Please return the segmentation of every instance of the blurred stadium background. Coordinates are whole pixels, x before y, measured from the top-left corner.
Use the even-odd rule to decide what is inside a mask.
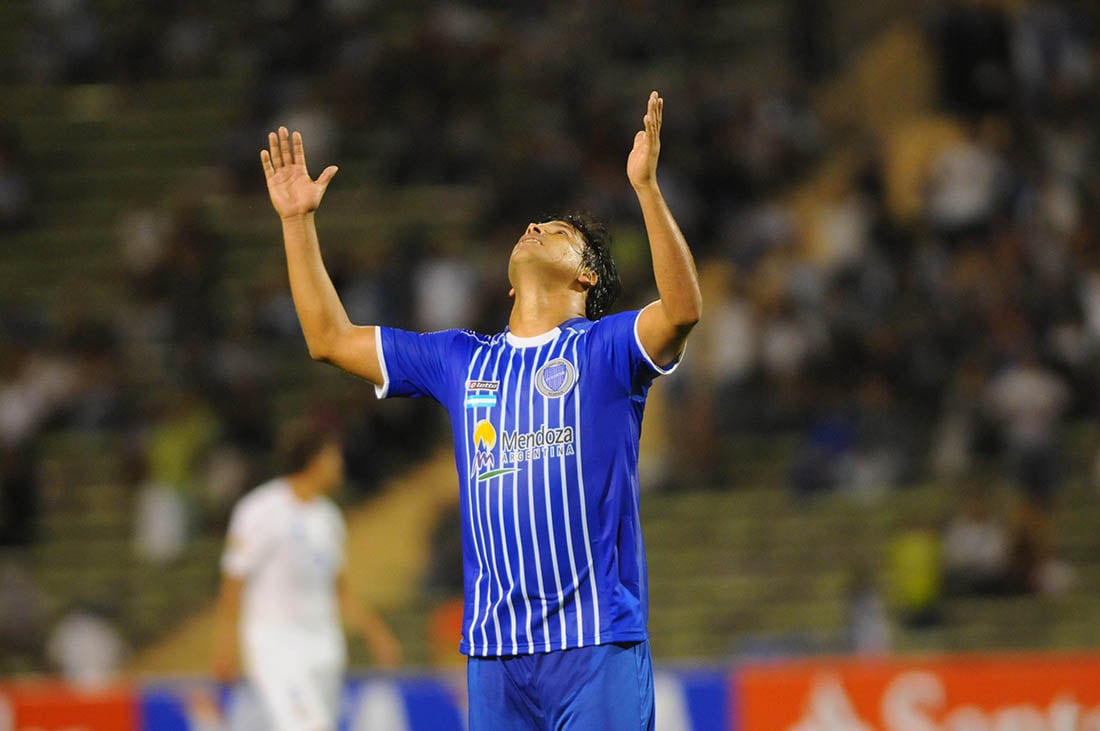
[[[707,667],[764,657],[1097,649],[1100,611],[1100,124],[1099,8],[1087,0],[766,0],[657,2],[260,0],[246,7],[206,0],[130,4],[121,0],[0,0],[0,675],[10,680],[102,671],[137,680],[205,673],[211,612],[227,510],[241,493],[271,474],[271,439],[281,421],[305,414],[347,430],[352,583],[398,628],[413,670],[455,666],[451,608],[461,584],[448,436],[437,408],[414,402],[375,403],[372,388],[308,359],[288,294],[277,222],[263,191],[257,151],[277,123],[304,132],[313,172],[341,165],[318,220],[324,252],[353,320],[422,329],[464,326],[496,331],[507,316],[505,253],[525,222],[567,207],[583,207],[610,221],[629,307],[654,297],[643,230],[623,169],[646,92],[657,87],[667,102],[661,181],[699,262],[707,311],[678,374],[655,387],[643,444],[644,519],[651,571],[653,651],[659,664]],[[352,667],[369,672],[372,659],[353,643]]]

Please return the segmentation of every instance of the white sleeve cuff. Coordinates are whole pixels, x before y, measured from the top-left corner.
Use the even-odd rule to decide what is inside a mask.
[[[381,326],[375,326],[376,353],[382,376],[382,383],[375,385],[375,394],[378,400],[387,398],[389,385],[390,384],[382,341],[382,330]]]
[[[662,367],[655,363],[651,355],[646,350],[641,342],[638,330],[638,321],[643,311],[649,307],[657,304],[656,300],[640,310],[636,316],[633,325],[633,330],[635,341],[640,351],[647,362],[656,372],[662,375],[666,375],[675,371],[683,358],[683,349],[668,366]]]

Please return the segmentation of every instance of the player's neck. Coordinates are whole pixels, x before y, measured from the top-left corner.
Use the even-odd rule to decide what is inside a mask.
[[[508,324],[509,330],[513,335],[520,337],[530,337],[546,333],[567,320],[585,316],[585,304],[584,293],[567,289],[552,292],[539,289],[532,290],[517,290]]]
[[[310,479],[308,475],[303,473],[298,473],[287,476],[292,492],[296,499],[302,502],[309,502],[320,494],[320,490],[317,486],[314,480]]]

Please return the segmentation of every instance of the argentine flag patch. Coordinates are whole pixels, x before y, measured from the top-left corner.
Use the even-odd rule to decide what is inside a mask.
[[[465,405],[467,409],[478,408],[489,408],[497,406],[497,395],[494,393],[467,393],[465,400]]]

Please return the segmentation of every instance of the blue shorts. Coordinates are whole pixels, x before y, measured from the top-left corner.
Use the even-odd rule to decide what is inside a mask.
[[[652,731],[654,727],[654,685],[649,643],[644,642],[605,645],[528,655],[468,659],[469,731]]]

